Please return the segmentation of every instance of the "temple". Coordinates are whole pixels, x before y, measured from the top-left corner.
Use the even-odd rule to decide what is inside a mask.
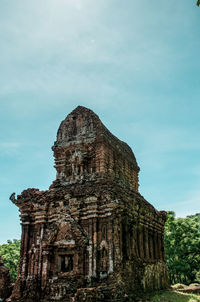
[[[167,213],[158,211],[138,193],[138,178],[139,168],[135,157],[130,147],[110,133],[94,112],[82,106],[79,106],[71,112],[61,124],[57,133],[57,139],[52,148],[55,157],[56,179],[47,191],[40,191],[36,189],[27,189],[15,198],[13,193],[10,199],[19,207],[22,227],[21,248],[20,262],[17,281],[9,301],[44,301],[132,301],[144,292],[156,289],[166,288],[168,284],[167,271],[164,256],[163,232]]]

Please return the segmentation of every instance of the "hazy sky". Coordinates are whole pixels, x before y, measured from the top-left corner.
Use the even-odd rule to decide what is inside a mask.
[[[0,120],[1,124],[0,139],[0,244],[8,239],[20,238],[20,225],[18,208],[9,201],[9,197],[12,192],[18,193],[27,188],[47,189],[55,177],[51,147],[55,141],[57,129],[61,121],[78,105],[83,105],[95,111],[110,131],[130,145],[134,152],[141,170],[140,175],[140,193],[159,210],[174,210],[178,217],[200,212],[200,141],[199,137],[200,125],[200,9],[196,5],[196,0],[169,0],[165,1],[151,0],[120,0],[0,0]]]

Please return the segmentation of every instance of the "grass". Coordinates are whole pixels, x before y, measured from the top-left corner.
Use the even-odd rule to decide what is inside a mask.
[[[171,290],[158,294],[154,295],[151,299],[150,302],[200,302],[200,295],[194,294],[182,293],[175,291],[169,291]]]

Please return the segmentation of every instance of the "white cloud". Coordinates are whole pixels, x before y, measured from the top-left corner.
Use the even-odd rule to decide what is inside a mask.
[[[0,155],[12,155],[16,153],[21,146],[21,143],[17,142],[0,142]]]
[[[16,142],[0,142],[0,148],[5,149],[15,149],[20,147],[22,145],[20,143]]]
[[[105,89],[105,94],[108,86],[120,86],[120,78],[116,76],[120,74],[125,81],[131,76],[133,84],[138,81],[150,81],[153,74],[154,80],[164,79],[170,75],[177,57],[172,50],[171,45],[164,40],[163,35],[169,35],[164,31],[157,31],[155,27],[159,17],[157,10],[153,9],[149,12],[142,10],[143,18],[139,17],[143,6],[135,1],[122,6],[119,1],[114,5],[114,1],[72,0],[47,0],[45,1],[17,1],[12,9],[8,7],[4,17],[3,12],[1,22],[2,26],[1,37],[1,72],[0,76],[1,94],[7,94],[11,92],[36,91],[55,93],[70,89],[74,94],[78,83],[80,93],[85,94],[85,87],[89,87],[88,94],[94,88],[94,83],[98,83],[101,91]],[[145,17],[147,17],[147,22],[151,20],[150,28],[146,27]],[[164,18],[164,27],[172,25]],[[156,31],[155,35],[149,35],[150,30]],[[84,84],[90,80],[90,85]]]

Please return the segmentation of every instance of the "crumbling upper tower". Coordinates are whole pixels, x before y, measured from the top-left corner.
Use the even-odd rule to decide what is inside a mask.
[[[134,191],[138,192],[138,175],[139,169],[134,155],[130,147],[112,134],[110,132],[102,123],[97,115],[92,111],[79,105],[76,109],[71,112],[61,124],[57,133],[57,139],[52,148],[54,152],[55,162],[55,167],[57,171],[57,179],[60,179],[63,184],[81,183],[86,181],[102,179],[109,179],[122,184],[130,186]]]

